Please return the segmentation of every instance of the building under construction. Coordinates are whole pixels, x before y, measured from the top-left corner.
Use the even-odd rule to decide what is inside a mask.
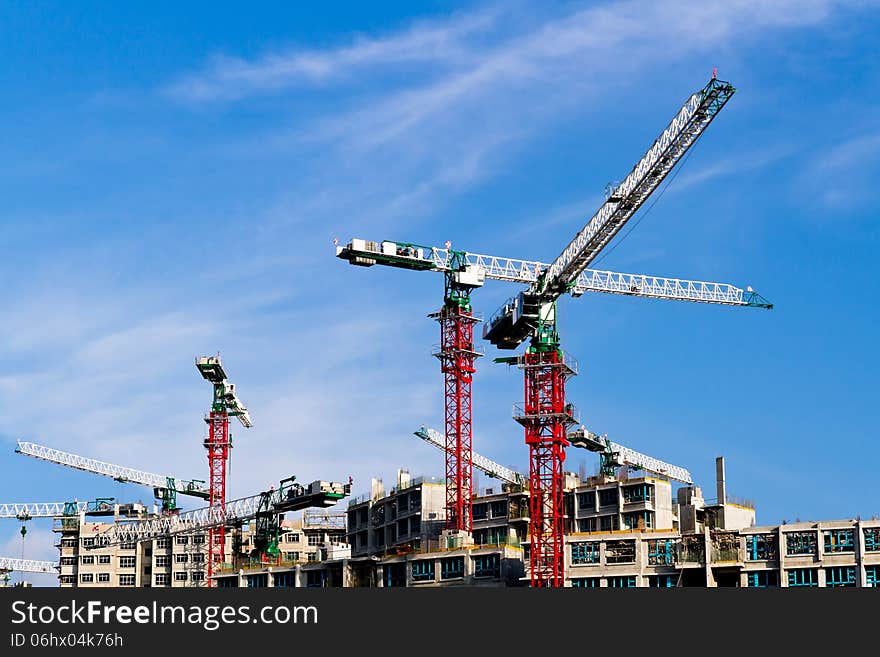
[[[602,293],[740,308],[773,308],[749,286],[595,270],[589,268],[704,133],[737,90],[714,75],[689,97],[623,180],[609,184],[602,205],[552,262],[483,255],[457,249],[396,241],[355,239],[336,245],[336,257],[359,267],[383,266],[443,274],[443,304],[430,316],[440,324],[440,346],[435,352],[443,379],[443,432],[422,428],[416,434],[443,452],[443,478],[413,478],[403,469],[389,492],[375,479],[368,494],[350,501],[346,512],[327,512],[351,493],[351,484],[319,479],[305,486],[290,475],[268,490],[237,500],[227,500],[228,459],[233,445],[230,417],[249,430],[253,422],[218,356],[196,358],[196,368],[213,390],[207,423],[208,482],[143,472],[27,443],[18,443],[22,454],[119,480],[153,487],[159,508],[112,505],[113,522],[85,520],[91,514],[108,512],[77,503],[19,505],[4,516],[24,520],[37,514],[55,518],[59,534],[60,570],[63,585],[270,587],[392,587],[451,586],[614,587],[811,586],[876,587],[880,581],[880,521],[853,520],[756,527],[754,505],[727,495],[723,459],[717,462],[716,498],[707,501],[687,470],[624,447],[581,426],[577,408],[566,396],[566,382],[579,373],[578,361],[563,349],[556,308],[563,298]],[[499,350],[509,352],[525,345],[522,353],[494,358],[522,372],[524,399],[513,406],[513,420],[522,427],[529,464],[527,475],[508,469],[473,451],[472,382],[482,350],[473,343],[481,318],[474,312],[472,294],[489,281],[521,286],[483,325],[481,336]],[[566,452],[579,447],[599,455],[598,475],[588,477],[564,471]],[[499,487],[477,492],[474,486],[474,467],[499,480]],[[177,494],[205,500],[206,507],[184,512],[177,506]],[[301,521],[284,517],[302,511]]]

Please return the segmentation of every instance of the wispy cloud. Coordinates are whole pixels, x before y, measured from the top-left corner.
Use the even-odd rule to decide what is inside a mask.
[[[825,152],[815,157],[805,168],[800,181],[802,187],[809,190],[811,195],[816,195],[823,206],[828,209],[848,209],[860,206],[870,199],[876,199],[878,195],[875,182],[876,174],[880,161],[880,133],[870,132],[849,139],[832,147]]]

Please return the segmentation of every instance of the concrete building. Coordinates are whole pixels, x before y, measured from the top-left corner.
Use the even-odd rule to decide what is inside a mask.
[[[171,587],[202,586],[206,585],[206,535],[202,533],[173,536],[137,543],[126,543],[104,548],[93,548],[102,534],[112,527],[112,522],[87,521],[84,517],[73,516],[55,519],[53,530],[59,535],[60,572],[59,579],[61,587]],[[151,513],[141,504],[116,505],[114,511],[113,522],[150,518]]]

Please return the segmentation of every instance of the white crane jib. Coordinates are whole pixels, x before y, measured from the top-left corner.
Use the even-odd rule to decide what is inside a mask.
[[[28,560],[4,557],[0,557],[0,572],[22,572],[37,573],[56,574],[61,567],[53,562],[46,561]]]
[[[152,487],[161,490],[171,490],[177,493],[208,499],[209,493],[206,483],[198,480],[187,480],[105,462],[41,445],[19,440],[15,452],[21,454],[79,470],[111,478],[117,481],[134,483]]]
[[[33,518],[53,518],[68,515],[79,515],[85,513],[89,506],[88,502],[46,502],[42,503],[0,503],[0,518],[26,520]]]
[[[499,479],[505,482],[521,486],[526,484],[527,478],[515,471],[499,464],[473,451],[471,460],[472,465],[491,477]],[[414,434],[445,453],[447,449],[445,437],[434,429],[422,425]]]
[[[600,454],[600,468],[603,474],[613,476],[617,468],[625,465],[648,472],[689,485],[693,485],[693,480],[688,470],[682,467],[670,464],[628,448],[611,441],[605,436],[600,436],[582,426],[568,434],[568,439],[572,446],[589,450]]]

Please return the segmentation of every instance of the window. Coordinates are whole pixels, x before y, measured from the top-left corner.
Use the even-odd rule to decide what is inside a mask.
[[[417,516],[413,516],[410,520],[410,534],[417,534],[421,532],[421,518]]]
[[[631,563],[635,562],[635,541],[608,541],[606,544],[606,561],[608,564],[623,563]]]
[[[325,572],[322,570],[310,570],[306,572],[306,587],[325,587],[326,581]]]
[[[778,577],[777,572],[768,570],[769,571],[761,571],[751,572],[747,574],[747,586],[753,588],[759,588],[774,587],[778,586]]]
[[[87,556],[85,555],[81,557],[81,563],[84,565],[93,565],[94,563],[94,557],[93,555],[89,555]]]
[[[755,534],[746,536],[746,559],[750,561],[773,560],[777,559],[776,540],[775,534]]]
[[[276,588],[291,588],[296,587],[295,572],[286,572],[275,573],[274,577],[273,586]]]
[[[474,504],[472,507],[472,516],[473,520],[483,520],[487,519],[488,515],[488,503],[482,503],[480,504]]]
[[[187,554],[176,554],[175,556],[174,554],[174,559],[175,563],[187,563],[189,555]]]
[[[584,518],[577,521],[578,531],[584,533],[592,532],[596,531],[597,523],[597,518]]]
[[[813,555],[817,555],[817,537],[815,532],[811,531],[805,532],[793,532],[785,534],[786,542],[786,553],[788,556]]]
[[[322,534],[309,534],[307,538],[307,544],[310,546],[319,546],[322,542]]]
[[[607,515],[599,517],[599,531],[615,531],[619,529],[619,519],[616,514],[614,515]]]
[[[573,578],[570,580],[572,588],[598,588],[600,585],[600,579],[595,577],[589,578]]]
[[[119,586],[135,586],[135,575],[131,574],[120,574],[119,577]]]
[[[166,549],[171,547],[171,540],[170,536],[165,538],[161,538],[156,540],[156,549]]]
[[[665,539],[661,540],[652,540],[647,542],[648,552],[648,565],[673,565],[674,559],[676,542],[672,539]]]
[[[191,580],[196,582],[205,580],[205,575],[204,571],[193,571]]]
[[[577,498],[577,503],[580,510],[595,510],[595,502],[596,498],[595,491],[586,492],[578,493]]]
[[[459,556],[457,557],[453,557],[441,559],[441,580],[457,578],[464,576],[464,556]]]
[[[245,580],[248,588],[266,588],[268,585],[268,575],[264,573],[265,574],[258,574],[246,576]]]
[[[678,579],[678,575],[664,574],[666,575],[656,575],[648,576],[648,586],[655,588],[670,588],[677,587]]]
[[[869,527],[863,529],[865,544],[865,552],[875,552],[880,551],[880,527]]]
[[[88,538],[83,538],[82,541],[82,546],[85,547],[93,547],[95,543],[95,539],[94,537],[90,537]]]
[[[825,569],[826,577],[826,587],[834,588],[839,587],[855,587],[856,583],[855,571],[855,567],[851,566],[843,566],[839,567],[830,567]]]
[[[203,553],[196,553],[192,555],[192,559],[193,563],[204,563],[205,561],[205,554]]]
[[[60,575],[59,580],[60,584],[75,584],[75,575]]]
[[[580,542],[571,544],[571,552],[572,564],[598,564],[600,559],[599,554],[599,542]]]
[[[435,569],[433,560],[420,560],[412,562],[411,573],[413,581],[421,582],[424,581],[434,581],[435,577]]]
[[[170,575],[167,573],[156,573],[155,576],[155,586],[168,586],[170,583]]]
[[[197,545],[205,544],[206,540],[205,534],[197,534],[192,536],[192,544]]]
[[[880,566],[866,566],[865,570],[866,574],[866,587],[880,588]]]
[[[187,573],[185,572],[178,572],[174,573],[174,580],[179,582],[183,581],[187,581]]]
[[[608,577],[608,586],[612,588],[636,588],[636,576],[617,576],[617,577]]]
[[[490,554],[488,555],[478,555],[474,557],[474,578],[498,578],[500,575],[500,555],[496,554]]]
[[[803,568],[805,569],[793,569],[787,571],[788,583],[789,587],[818,587],[817,569]]]
[[[123,556],[119,558],[120,562],[119,563],[119,568],[134,568],[136,565],[136,557],[132,556]]]
[[[93,574],[91,573],[84,573],[80,575],[80,581],[84,583],[89,583],[93,582]]]
[[[294,532],[290,532],[285,535],[285,542],[290,543],[300,543],[300,534]]]
[[[176,536],[175,539],[175,544],[178,545],[187,545],[189,540],[189,537],[184,535],[185,536]]]
[[[648,529],[653,529],[653,512],[649,511],[639,511],[641,512],[627,513],[623,515],[623,525],[625,529],[635,530]]]
[[[299,560],[299,551],[288,551],[290,552],[285,552],[283,557],[285,561],[295,562]]]
[[[71,566],[76,565],[77,560],[76,557],[66,556],[60,558],[60,565],[64,566],[69,565]]]
[[[618,491],[616,487],[611,489],[599,490],[599,502],[600,506],[616,506],[618,503]]]
[[[237,588],[238,586],[237,577],[219,577],[215,579],[216,584],[217,588]],[[281,576],[276,574],[276,583],[278,580],[277,578]],[[286,575],[287,573],[283,574]]]
[[[98,573],[97,577],[97,581],[99,582],[108,583],[110,582],[110,573]]]
[[[506,518],[508,514],[507,502],[503,500],[501,501],[496,501],[491,503],[490,508],[490,514],[492,518]]]
[[[167,567],[171,565],[171,559],[170,555],[157,555],[155,558],[155,563],[156,567]]]
[[[134,542],[128,542],[120,544],[119,549],[124,550],[132,550],[136,549],[136,543]]]
[[[99,555],[98,558],[98,563],[103,565],[107,565],[111,563],[111,556],[109,555]]]
[[[824,540],[824,551],[827,553],[842,553],[854,551],[854,533],[853,529],[837,529],[833,530],[827,530],[823,532]]]
[[[401,563],[396,563],[394,564],[388,564],[384,566],[384,583],[386,587],[406,587],[406,575],[405,564]]]
[[[637,485],[624,487],[623,491],[624,503],[630,503],[651,501],[653,496],[653,486],[649,484],[639,484]]]
[[[63,548],[75,548],[77,545],[77,539],[73,538],[62,538],[59,545]]]

